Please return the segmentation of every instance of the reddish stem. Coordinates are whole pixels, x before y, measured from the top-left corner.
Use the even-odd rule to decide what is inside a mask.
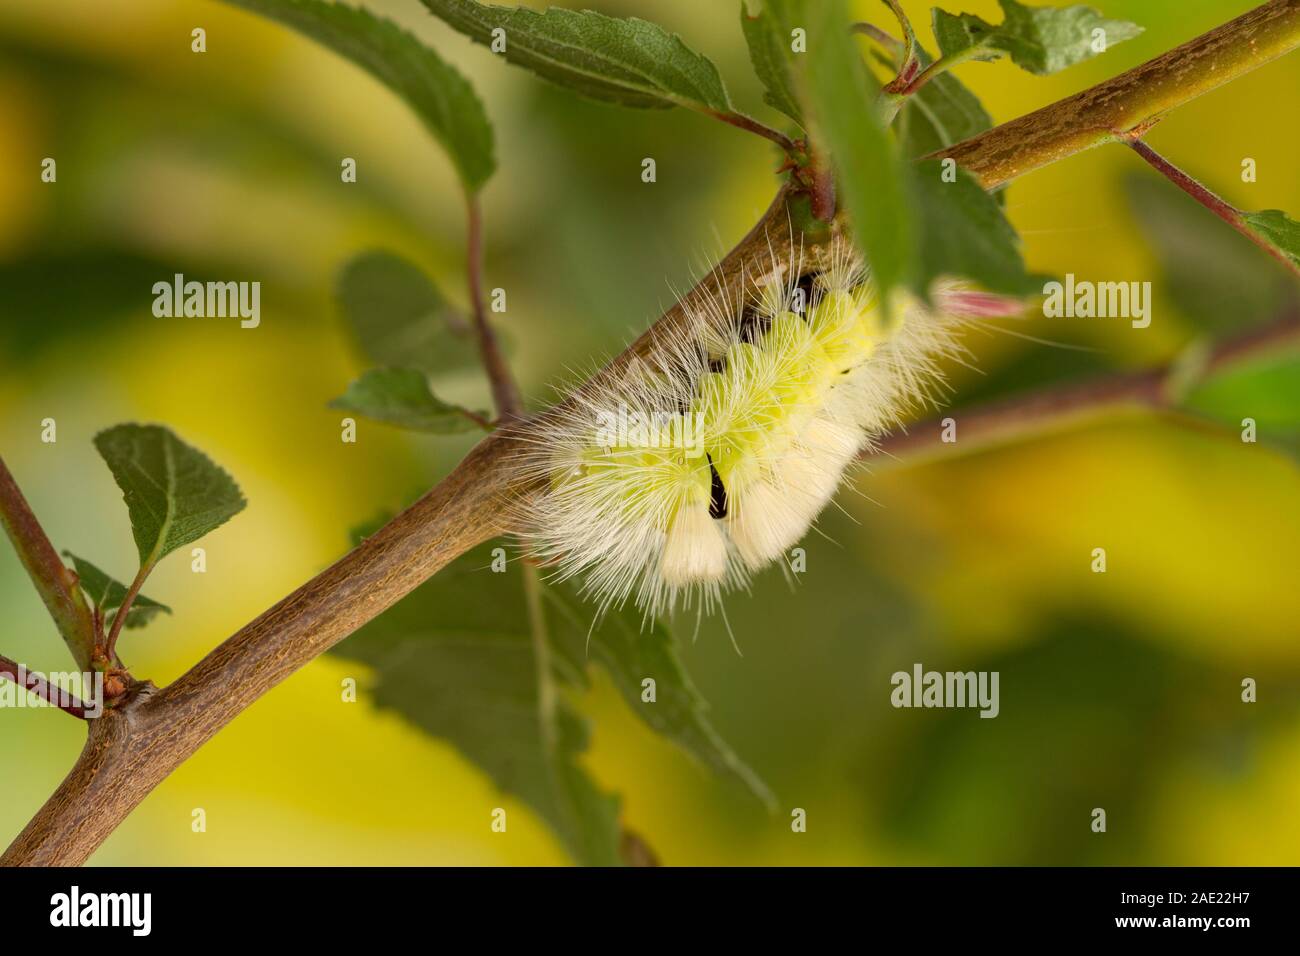
[[[473,317],[482,362],[490,384],[499,417],[504,421],[523,417],[523,404],[509,367],[501,352],[498,339],[488,320],[482,280],[483,245],[482,216],[477,196],[471,194],[467,199],[467,277]]]
[[[0,655],[0,677],[8,678],[24,690],[34,693],[48,703],[69,714],[84,720],[88,719],[86,706],[72,693],[60,691],[38,674],[28,671],[15,662]]]
[[[1241,211],[1227,202],[1162,156],[1140,138],[1135,136],[1126,139],[1129,146],[1154,168],[1189,195],[1259,247],[1267,252],[1293,272],[1300,274],[1300,268],[1279,249],[1249,228]]]

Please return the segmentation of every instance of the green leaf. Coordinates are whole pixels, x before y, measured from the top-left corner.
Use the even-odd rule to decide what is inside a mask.
[[[1031,294],[1042,291],[1042,279],[1026,273],[1016,234],[996,199],[985,191],[974,177],[958,166],[955,170],[955,181],[943,181],[943,161],[929,160],[914,164],[909,173],[909,183],[921,224],[920,251],[916,269],[911,276],[911,285],[917,294],[926,299],[932,281],[938,276],[959,276],[974,279],[989,290],[1012,295]]]
[[[112,616],[120,608],[128,590],[127,586],[106,574],[96,566],[65,550],[64,555],[72,560],[81,588],[94,606],[99,609],[106,629],[111,625]],[[144,628],[159,612],[172,613],[170,608],[141,594],[136,594],[124,623],[126,629]]]
[[[1184,408],[1218,422],[1233,431],[1240,432],[1243,420],[1249,418],[1255,421],[1257,441],[1283,451],[1300,461],[1300,346],[1294,346],[1231,365],[1192,387],[1182,404]]]
[[[481,546],[458,559],[331,652],[373,667],[375,705],[397,711],[428,733],[448,741],[489,776],[500,789],[525,801],[543,818],[578,862],[589,865],[616,865],[619,830],[617,799],[602,792],[578,763],[587,741],[586,725],[563,696],[557,703],[553,723],[544,721],[534,652],[518,565],[495,574],[490,544]],[[553,662],[554,680],[571,682],[575,665],[556,657]]]
[[[463,320],[421,269],[402,257],[383,251],[372,251],[355,256],[341,271],[337,286],[337,295],[343,313],[355,337],[368,357],[377,365],[414,368],[431,374],[470,366],[477,362],[476,346],[467,329],[453,326],[452,321]]]
[[[1105,18],[1092,7],[1075,5],[1063,8],[1031,7],[1012,0],[999,0],[1005,19],[995,26],[972,14],[954,15],[935,7],[931,17],[941,56],[956,59],[993,59],[1006,52],[1018,66],[1032,73],[1042,75],[1053,73],[1092,57],[1114,45],[1142,33],[1142,28],[1131,22]],[[1095,49],[1099,39],[1103,50]]]
[[[791,35],[784,25],[788,21],[774,12],[774,5],[781,5],[784,0],[741,0],[741,26],[755,73],[765,88],[764,101],[802,126],[803,120],[802,111],[796,96],[788,63],[791,53]]]
[[[711,771],[737,781],[770,808],[775,804],[774,797],[762,780],[740,760],[707,720],[707,704],[691,682],[682,665],[672,636],[662,622],[642,627],[641,613],[634,608],[611,609],[593,630],[591,623],[594,613],[566,584],[546,588],[545,595],[552,612],[552,639],[566,647],[570,659],[581,660],[585,651],[606,671],[630,708],[652,729],[670,739]],[[643,679],[655,679],[656,702],[642,702]]]
[[[245,507],[246,502],[234,480],[203,453],[179,440],[169,429],[154,425],[122,424],[98,433],[93,440],[124,496],[142,568],[151,568],[164,556],[216,529]]]
[[[847,10],[843,0],[820,0],[806,10],[808,39],[804,78],[815,139],[829,156],[836,172],[840,203],[848,212],[854,238],[866,257],[883,300],[912,271],[915,248],[911,214],[904,188],[902,164],[879,121],[875,105],[878,91],[873,87],[866,67],[850,35]]]
[[[330,403],[330,407],[353,412],[378,421],[408,429],[436,434],[455,434],[485,427],[472,419],[467,409],[441,401],[432,392],[425,374],[416,369],[406,368],[371,369],[349,385],[344,394]],[[484,413],[475,413],[482,419]]]
[[[1131,207],[1160,261],[1164,289],[1180,312],[1203,331],[1224,332],[1274,319],[1299,299],[1294,279],[1280,264],[1165,179],[1136,173],[1125,178],[1124,189]]]
[[[1282,253],[1295,269],[1300,270],[1300,225],[1281,210],[1271,209],[1255,213],[1244,213],[1242,217],[1247,228]]]
[[[670,635],[662,626],[641,633],[636,612],[611,612],[595,630],[589,626],[595,610],[580,603],[569,585],[545,586],[543,597],[552,677],[560,693],[554,733],[543,726],[537,684],[536,664],[519,565],[499,563],[495,572],[492,542],[464,555],[331,652],[375,667],[375,703],[398,711],[431,734],[448,740],[501,787],[532,805],[581,863],[612,863],[618,834],[616,800],[603,794],[577,764],[586,740],[585,729],[568,698],[589,685],[588,668],[593,661],[606,670],[632,709],[653,729],[667,736],[709,768],[741,782],[767,802],[772,798],[765,787],[734,755],[707,721],[704,704],[683,670]],[[656,703],[641,702],[641,681],[648,676],[657,680]],[[354,540],[383,524],[379,518],[354,534]],[[545,745],[548,734],[557,741],[551,756]]]
[[[914,93],[907,97],[896,123],[901,151],[904,158],[914,158],[926,155],[974,136],[991,128],[994,122],[974,93],[950,73],[944,72],[937,75]],[[918,44],[915,52],[922,71],[934,61],[927,51]]]
[[[319,0],[226,0],[235,5],[282,22],[356,63],[404,98],[448,154],[467,192],[480,190],[495,170],[493,133],[483,106],[469,82],[431,49],[391,21],[373,15],[365,10]]]
[[[732,105],[715,65],[688,47],[680,37],[655,24],[635,18],[618,18],[591,11],[573,11],[552,7],[541,13],[527,9],[483,4],[470,0],[421,0],[433,14],[477,42],[491,46],[495,29],[504,31],[504,58],[553,82],[594,99],[631,107],[658,108],[681,106],[705,112],[731,112]]]

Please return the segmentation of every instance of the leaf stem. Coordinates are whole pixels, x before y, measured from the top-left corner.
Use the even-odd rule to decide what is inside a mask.
[[[725,123],[758,135],[776,144],[789,156],[793,156],[797,153],[799,148],[796,142],[784,134],[744,114],[733,111],[716,111],[703,111],[708,115]]]
[[[1249,227],[1242,211],[1233,206],[1161,155],[1137,135],[1127,138],[1127,144],[1150,165],[1199,203],[1280,262],[1299,277],[1300,266],[1264,236]]]
[[[121,604],[115,613],[112,626],[105,642],[104,655],[109,666],[120,663],[117,659],[115,650],[118,637],[128,614],[146,579],[154,567],[153,561],[141,566],[125,594]]]
[[[14,682],[21,690],[34,693],[49,704],[79,719],[87,720],[87,708],[75,695],[54,687],[40,675],[30,671],[8,658],[0,654],[0,678],[7,678]]]
[[[481,359],[490,384],[499,418],[504,422],[523,417],[523,403],[512,373],[501,352],[498,339],[488,319],[482,280],[483,260],[483,234],[481,209],[477,194],[471,193],[467,195],[467,278],[473,318]]]
[[[554,754],[556,742],[555,738],[556,694],[550,656],[549,640],[543,604],[542,585],[538,568],[533,562],[525,559],[522,563],[523,569],[523,584],[535,662],[538,694],[538,713],[543,741],[549,753]]]
[[[0,521],[78,666],[84,668],[88,666],[94,652],[96,633],[90,610],[78,585],[76,574],[62,562],[4,462],[0,458]]]

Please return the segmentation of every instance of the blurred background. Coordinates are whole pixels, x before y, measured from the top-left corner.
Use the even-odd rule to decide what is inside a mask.
[[[586,767],[623,801],[626,821],[671,864],[1293,864],[1300,861],[1300,469],[1277,449],[1135,412],[1108,415],[1041,438],[942,462],[874,468],[806,540],[808,570],[791,590],[775,571],[726,605],[741,657],[719,622],[681,623],[685,661],[721,732],[778,794],[775,816],[734,785],[715,779],[636,720],[602,677],[580,703],[595,727]],[[120,495],[90,442],[96,430],[130,419],[164,423],[226,467],[244,487],[249,508],[207,539],[208,574],[193,576],[183,555],[163,563],[146,591],[176,612],[122,642],[133,672],[163,684],[344,551],[349,527],[409,501],[463,456],[471,439],[422,437],[364,422],[356,446],[339,442],[339,413],[325,407],[367,364],[344,328],[333,293],[339,267],[358,252],[380,247],[408,255],[463,303],[463,208],[448,161],[399,99],[351,64],[282,27],[217,3],[185,0],[6,0],[0,12],[0,450],[55,542],[128,579],[136,557]],[[414,0],[367,0],[364,6],[404,23],[472,78],[497,129],[500,170],[486,190],[487,284],[509,290],[503,327],[527,395],[541,405],[559,380],[619,350],[755,221],[773,195],[775,155],[762,140],[682,110],[642,112],[590,104],[505,64],[439,24]],[[164,782],[92,858],[98,864],[558,864],[568,859],[549,830],[451,749],[367,701],[339,707],[339,682],[358,665],[330,657],[316,661],[250,709]],[[1110,146],[1068,159],[1011,185],[1006,203],[1033,271],[1105,281],[1154,281],[1153,324],[1139,331],[1122,320],[1028,320],[1016,330],[1092,350],[1068,350],[994,334],[972,340],[980,372],[954,369],[955,402],[974,402],[1057,379],[1170,361],[1191,341],[1269,319],[1285,299],[1269,262],[1159,181],[1128,150]],[[1295,103],[1300,57],[1290,56],[1177,110],[1148,136],[1151,144],[1241,207],[1300,210]],[[1094,0],[1105,14],[1145,25],[1143,35],[1053,77],[1032,77],[1004,61],[957,68],[999,122],[1111,77],[1252,7],[1243,0]],[[0,710],[0,844],[14,837],[75,761],[85,730],[54,710]],[[659,21],[717,63],[739,107],[779,126],[751,74],[734,2],[589,0],[582,6]],[[152,317],[150,285],[173,274],[262,281],[262,325]],[[37,669],[67,670],[67,654],[11,550],[0,546],[0,651]],[[1002,714],[890,708],[889,675],[919,662],[929,670],[999,670]],[[488,389],[468,373],[438,381],[440,394],[486,408]],[[1164,263],[1168,252],[1207,256],[1190,278]],[[508,835],[488,831],[488,807],[512,808]],[[903,3],[930,47],[927,3]],[[999,21],[994,0],[961,0],[960,8]],[[861,16],[894,30],[881,3],[858,3]],[[358,183],[340,183],[341,157],[357,159]],[[790,832],[789,808],[808,810],[807,833]],[[1258,680],[1259,703],[1240,703],[1242,678]],[[1108,833],[1090,832],[1091,808],[1107,809]],[[58,158],[57,184],[38,178],[45,156]],[[639,181],[645,156],[657,158],[658,183]],[[1108,573],[1090,572],[1094,547],[1107,548]],[[39,441],[43,418],[57,419],[57,444]],[[190,30],[207,30],[207,53],[190,52]],[[1242,158],[1256,160],[1257,182],[1241,182]],[[207,833],[190,830],[195,807],[206,809]]]

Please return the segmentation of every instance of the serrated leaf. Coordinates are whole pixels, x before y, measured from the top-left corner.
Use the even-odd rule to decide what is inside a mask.
[[[99,433],[93,440],[124,496],[142,568],[150,568],[170,552],[201,537],[220,526],[244,508],[247,504],[234,480],[203,453],[181,441],[172,431],[157,425],[122,424]]]
[[[802,11],[808,22],[808,50],[803,79],[815,140],[830,157],[835,170],[840,204],[847,210],[854,239],[864,253],[883,300],[912,271],[915,248],[901,162],[880,123],[875,106],[878,90],[873,88],[867,69],[850,35],[847,9],[843,0],[821,0]]]
[[[594,99],[638,108],[663,108],[681,106],[705,112],[729,112],[733,109],[718,70],[708,59],[690,49],[681,38],[656,24],[635,18],[618,18],[591,11],[574,11],[552,7],[543,12],[480,3],[473,0],[421,0],[433,14],[477,42],[491,47],[494,31],[503,30],[505,47],[501,54],[507,61],[527,68],[544,78]]]
[[[1092,57],[1116,44],[1142,33],[1142,28],[1131,22],[1105,18],[1096,10],[1083,4],[1060,8],[1027,6],[1014,0],[998,0],[1005,16],[1001,24],[993,25],[972,14],[953,15],[939,8],[933,9],[932,22],[941,56],[964,59],[993,59],[1005,52],[1020,67],[1038,75],[1053,73]],[[1099,38],[1104,50],[1095,49]]]
[[[802,110],[797,99],[789,67],[791,37],[784,25],[788,21],[774,12],[774,5],[781,4],[784,0],[741,0],[741,26],[755,73],[765,88],[764,101],[802,126]]]
[[[1126,177],[1124,187],[1128,201],[1159,258],[1165,290],[1179,310],[1201,330],[1220,332],[1272,320],[1298,299],[1294,279],[1279,264],[1175,186],[1162,179],[1144,174]]]
[[[120,608],[128,590],[127,586],[108,575],[96,566],[68,551],[63,551],[64,556],[72,560],[79,584],[93,606],[99,608],[106,630],[110,626],[113,615]],[[124,621],[125,628],[132,629],[144,627],[159,613],[172,613],[170,608],[141,594],[137,594]]]
[[[682,665],[670,633],[661,622],[642,628],[640,612],[635,609],[611,609],[593,630],[594,610],[587,606],[564,584],[546,588],[545,595],[553,612],[552,634],[557,642],[566,644],[569,658],[580,660],[585,651],[607,672],[631,709],[652,729],[670,739],[711,771],[736,780],[770,808],[775,803],[773,795],[760,778],[738,758],[707,719],[707,704],[691,682]],[[656,681],[656,702],[642,702],[642,681],[648,677]]]
[[[1259,212],[1241,214],[1246,227],[1281,253],[1291,264],[1293,268],[1300,270],[1300,225],[1281,210],[1272,209]]]
[[[423,271],[408,260],[389,252],[373,251],[356,256],[341,270],[337,286],[337,294],[341,309],[356,339],[367,356],[377,365],[414,368],[430,374],[471,366],[477,362],[476,345],[467,333],[450,325],[458,314]]]
[[[732,753],[707,720],[703,702],[685,674],[666,628],[640,633],[634,612],[612,612],[594,631],[589,624],[596,611],[580,604],[568,585],[543,586],[552,675],[561,693],[557,721],[571,724],[555,736],[568,742],[553,761],[547,759],[537,693],[536,669],[522,579],[516,563],[493,568],[495,547],[490,543],[468,552],[332,652],[376,668],[376,703],[397,710],[430,733],[451,741],[466,757],[484,769],[499,787],[531,803],[581,862],[609,862],[619,830],[614,805],[575,763],[586,743],[583,725],[566,696],[587,686],[591,661],[605,669],[637,715],[656,731],[663,733],[708,767],[741,782],[766,801],[771,799],[767,789]],[[657,681],[657,703],[641,703],[641,680],[649,676]],[[354,532],[355,542],[385,523],[381,517]]]
[[[393,22],[357,8],[318,0],[225,0],[227,2],[281,22],[353,61],[403,97],[448,155],[467,191],[478,191],[495,171],[493,132],[480,99],[466,79],[428,47]]]
[[[1041,292],[1042,278],[1026,274],[1017,236],[996,199],[985,191],[974,177],[958,166],[953,182],[944,181],[942,160],[928,160],[914,164],[909,171],[909,184],[921,226],[918,265],[910,277],[912,288],[919,296],[927,297],[931,282],[939,276],[957,276],[971,278],[992,291],[1014,295],[1025,295]]]
[[[378,421],[408,429],[436,434],[457,434],[483,427],[472,419],[465,408],[442,401],[433,394],[425,373],[413,368],[384,368],[369,370],[349,385],[344,394],[330,403],[330,407],[359,414]],[[472,413],[483,419],[484,413]]]
[[[972,137],[991,128],[994,122],[975,94],[951,73],[944,72],[937,75],[915,92],[908,96],[896,121],[901,153],[906,158],[915,158],[929,154]],[[921,71],[934,61],[919,43],[915,50]]]

